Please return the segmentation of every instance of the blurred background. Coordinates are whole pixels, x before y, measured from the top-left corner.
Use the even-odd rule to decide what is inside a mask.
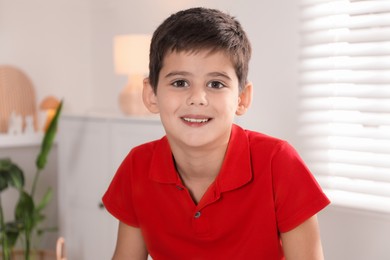
[[[59,231],[46,238],[46,247],[54,247],[51,241],[60,235],[65,235],[71,259],[104,259],[92,255],[111,255],[117,225],[107,216],[97,217],[93,222],[97,226],[84,230],[78,228],[95,218],[96,214],[82,215],[89,207],[79,211],[69,208],[77,197],[86,196],[98,200],[122,157],[122,153],[103,154],[101,158],[108,158],[106,176],[90,175],[100,186],[94,190],[87,184],[91,180],[84,176],[77,180],[86,182],[74,190],[69,179],[78,177],[66,175],[78,161],[70,155],[74,148],[66,145],[61,149],[62,142],[70,144],[82,139],[78,134],[94,135],[97,128],[103,129],[106,143],[90,140],[88,144],[104,148],[111,145],[113,131],[121,131],[124,137],[129,124],[144,124],[139,130],[142,136],[143,128],[154,132],[137,140],[156,138],[163,133],[155,119],[144,116],[124,115],[118,97],[129,78],[116,72],[114,61],[114,38],[119,35],[140,34],[152,34],[156,27],[169,15],[181,9],[198,6],[216,8],[230,13],[240,21],[247,32],[253,48],[249,77],[254,85],[253,105],[245,116],[237,118],[237,122],[244,127],[288,140],[300,153],[329,195],[333,203],[319,214],[322,240],[326,259],[339,260],[352,259],[356,260],[387,259],[390,229],[389,149],[390,55],[390,1],[379,1],[381,5],[371,7],[369,1],[351,1],[299,0],[283,1],[247,0],[243,1],[223,0],[119,0],[115,1],[101,0],[34,1],[0,0],[0,65],[12,65],[24,71],[34,84],[37,105],[50,95],[64,100],[63,117],[64,123],[48,167],[47,183],[55,187],[57,192],[50,213],[52,223],[59,225]],[[8,138],[0,139],[0,157],[12,156],[27,169],[32,165],[37,147],[33,145],[11,145]],[[95,124],[77,128],[79,122]],[[88,238],[82,239],[84,232],[94,233]],[[357,56],[355,64],[345,58]],[[99,160],[90,158],[88,163],[92,164]],[[369,45],[364,42],[376,42],[378,46]],[[79,166],[87,172],[89,167]],[[97,208],[98,201],[90,207]],[[108,224],[101,228],[99,222]],[[137,139],[137,131],[131,137]],[[101,235],[106,240],[98,240]],[[72,217],[74,211],[78,218]],[[380,58],[376,62],[372,57]],[[362,16],[361,20],[353,19]]]

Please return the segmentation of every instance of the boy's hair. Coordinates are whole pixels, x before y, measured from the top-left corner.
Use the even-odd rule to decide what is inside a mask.
[[[159,74],[163,64],[163,60],[166,54],[174,51],[179,52],[184,51],[195,52],[205,50],[209,50],[210,52],[221,51],[225,52],[230,58],[232,62],[239,81],[239,89],[242,90],[247,82],[248,66],[251,54],[251,46],[246,34],[238,21],[233,17],[220,11],[214,9],[200,8],[192,8],[186,10],[180,11],[167,18],[156,30],[153,35],[151,43],[149,61],[149,77],[150,83],[155,93],[157,92],[157,86],[159,79]]]

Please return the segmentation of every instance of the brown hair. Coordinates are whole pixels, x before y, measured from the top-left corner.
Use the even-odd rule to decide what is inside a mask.
[[[163,65],[163,59],[168,52],[177,51],[190,51],[194,52],[202,50],[210,50],[211,52],[222,51],[226,53],[230,58],[234,66],[239,82],[239,88],[241,91],[247,82],[248,66],[251,54],[251,46],[246,34],[238,21],[233,17],[220,11],[214,9],[200,8],[193,8],[180,11],[167,18],[156,30],[153,35],[151,43],[149,61],[149,76],[150,84],[156,94],[160,71]]]

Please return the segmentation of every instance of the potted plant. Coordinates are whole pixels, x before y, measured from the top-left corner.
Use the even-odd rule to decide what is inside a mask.
[[[0,195],[0,241],[2,252],[2,260],[11,260],[12,250],[17,240],[21,238],[24,251],[24,256],[25,260],[29,260],[32,249],[32,240],[34,236],[42,234],[45,230],[38,225],[46,218],[43,211],[50,201],[52,197],[52,190],[50,186],[44,196],[39,201],[35,197],[35,193],[40,174],[45,167],[56,133],[59,116],[61,112],[63,102],[61,101],[51,122],[45,133],[41,144],[41,148],[36,160],[36,171],[31,189],[29,191],[25,186],[25,180],[23,170],[10,159],[0,159],[0,193],[9,188],[13,188],[17,189],[19,196],[18,201],[15,208],[13,221],[6,222],[4,218],[4,214]]]

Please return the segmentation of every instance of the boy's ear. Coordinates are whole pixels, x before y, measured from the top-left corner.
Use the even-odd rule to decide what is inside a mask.
[[[245,113],[249,107],[252,101],[252,95],[253,87],[252,83],[247,83],[243,89],[239,94],[238,106],[236,111],[236,115],[241,115],[245,114]]]
[[[143,90],[142,94],[143,102],[146,107],[151,113],[155,113],[155,114],[159,113],[159,109],[158,108],[156,95],[153,90],[152,86],[150,84],[149,78],[145,78],[143,81]]]

